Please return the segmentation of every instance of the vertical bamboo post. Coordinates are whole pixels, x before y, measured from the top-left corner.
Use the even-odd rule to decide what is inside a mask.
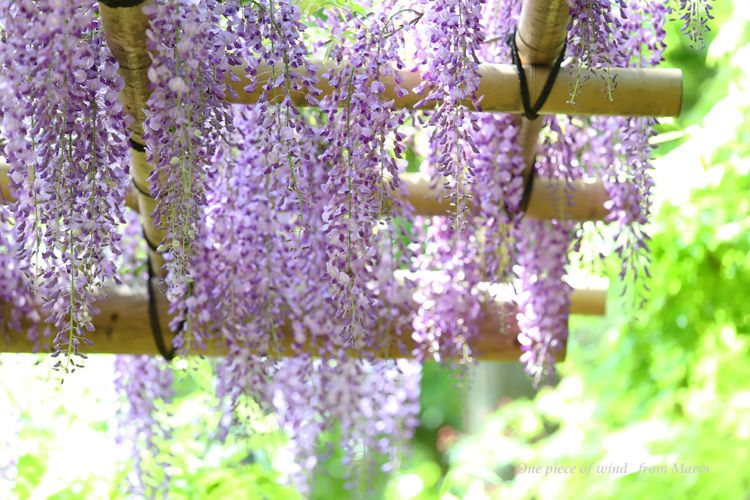
[[[525,0],[522,5],[516,36],[516,43],[522,64],[538,66],[550,66],[559,55],[565,43],[570,16],[568,6],[565,0]],[[525,177],[529,175],[533,166],[538,144],[538,139],[543,123],[542,119],[530,120],[523,118],[519,118],[520,131],[518,141],[523,148],[526,165]]]
[[[150,189],[147,180],[150,172],[145,153],[138,149],[144,145],[142,124],[145,118],[146,104],[151,92],[149,88],[148,72],[151,62],[146,43],[146,31],[149,25],[149,20],[142,9],[150,0],[140,2],[126,1],[111,1],[99,3],[104,32],[108,45],[119,65],[119,70],[125,83],[121,96],[121,101],[126,111],[133,119],[129,126],[132,140],[130,173],[134,183],[140,188],[133,193],[136,198],[145,236],[151,244],[158,244],[165,238],[165,232],[155,227],[151,216],[156,202],[149,196],[141,193]],[[155,269],[161,270],[165,262],[159,253],[149,249]]]

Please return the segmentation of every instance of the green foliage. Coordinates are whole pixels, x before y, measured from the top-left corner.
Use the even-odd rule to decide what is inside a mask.
[[[356,13],[359,14],[363,14],[366,12],[363,6],[358,3],[351,0],[300,0],[298,3],[300,10],[303,14],[310,15],[323,15],[324,9],[334,8]]]

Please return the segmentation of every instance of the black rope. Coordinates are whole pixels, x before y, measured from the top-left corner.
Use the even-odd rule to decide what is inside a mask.
[[[144,230],[144,232],[143,236],[148,246],[154,253],[158,253],[158,245],[154,244],[146,235]]]
[[[511,49],[511,55],[512,61],[515,66],[519,80],[523,109],[524,109],[523,116],[530,120],[536,120],[539,116],[539,112],[548,98],[559,72],[560,68],[565,56],[566,46],[564,42],[561,52],[556,60],[537,100],[532,107],[530,100],[530,93],[525,71],[521,62],[516,41],[516,29],[508,37],[508,43]]]
[[[138,152],[145,153],[146,149],[145,145],[142,144],[138,142],[131,138],[129,139],[130,147]]]
[[[121,8],[134,7],[141,4],[146,0],[99,0],[99,3],[111,8]]]
[[[135,180],[136,179],[132,179],[132,183],[134,187],[139,193],[145,197],[153,199],[152,195],[145,189],[140,186]]]
[[[520,209],[522,213],[526,212],[529,205],[531,196],[533,189],[534,182],[536,175],[536,169],[532,164],[528,177],[525,182],[521,202]]]
[[[173,345],[168,349],[165,342],[161,327],[152,281],[155,277],[150,254],[147,257],[148,281],[147,279],[148,302],[148,308],[149,320],[154,340],[159,352],[167,361],[171,361],[175,356],[175,351]],[[181,325],[180,330],[184,329],[184,320]],[[147,243],[149,241],[146,237]]]

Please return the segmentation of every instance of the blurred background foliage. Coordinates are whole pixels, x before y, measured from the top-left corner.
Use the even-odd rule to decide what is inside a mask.
[[[679,119],[662,122],[656,141],[657,210],[651,233],[653,262],[645,304],[641,309],[620,297],[615,260],[606,264],[613,290],[606,319],[573,318],[570,344],[560,383],[524,398],[501,397],[479,429],[466,429],[465,397],[468,382],[458,384],[450,370],[432,363],[424,366],[420,426],[400,469],[389,476],[366,474],[369,484],[347,490],[346,470],[338,461],[334,436],[330,436],[330,458],[321,465],[314,481],[314,499],[378,497],[387,499],[522,498],[750,498],[750,142],[750,3],[740,0],[716,2],[715,19],[703,50],[692,49],[679,31],[679,21],[669,24],[667,64],[685,71],[684,112]],[[12,442],[14,422],[20,422],[16,440],[7,448],[20,456],[13,491],[0,491],[2,498],[126,498],[127,450],[114,447],[113,413],[118,403],[112,387],[112,356],[92,356],[84,376],[70,377],[63,386],[55,385],[49,371],[32,356],[1,355],[0,426]],[[175,403],[168,408],[174,435],[163,447],[172,478],[170,498],[298,498],[296,491],[279,485],[277,471],[285,465],[284,440],[272,419],[250,411],[248,432],[219,443],[212,435],[218,424],[217,402],[212,395],[211,363],[203,360],[177,372]],[[573,474],[543,473],[546,466],[577,466]],[[673,465],[701,466],[701,472],[677,473]],[[542,473],[527,472],[531,466],[542,466]],[[579,467],[591,465],[591,473],[582,473]],[[663,464],[669,472],[651,472]],[[149,465],[155,472],[163,468],[156,462]]]

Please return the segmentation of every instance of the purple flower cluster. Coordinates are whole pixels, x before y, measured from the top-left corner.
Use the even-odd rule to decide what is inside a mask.
[[[166,498],[169,484],[169,476],[166,471],[165,462],[168,458],[168,453],[164,451],[164,445],[169,439],[171,432],[169,427],[164,420],[166,416],[165,405],[169,404],[173,396],[173,376],[171,368],[161,359],[148,356],[138,356],[118,355],[115,360],[115,387],[121,399],[121,405],[117,414],[117,440],[119,444],[126,444],[131,447],[134,460],[133,468],[128,477],[130,493],[154,499],[158,495]]]
[[[429,222],[417,217],[415,224],[421,226],[428,222],[414,246],[421,247],[421,253],[415,255],[416,290],[414,296],[417,306],[413,324],[414,332],[412,336],[417,346],[414,354],[419,359],[434,359],[438,361],[453,359],[466,362],[472,360],[471,342],[477,337],[479,320],[482,313],[480,299],[474,293],[474,287],[480,280],[476,254],[477,250],[476,233],[467,229],[459,234],[444,217],[433,217]]]
[[[173,305],[181,304],[187,294],[190,281],[191,251],[200,210],[205,203],[205,187],[214,172],[213,164],[224,152],[226,131],[232,128],[229,107],[225,100],[228,62],[227,49],[232,39],[231,34],[220,27],[221,16],[228,7],[214,0],[197,2],[188,0],[172,1],[159,0],[144,7],[144,11],[150,18],[147,42],[152,63],[147,75],[154,88],[148,102],[143,128],[148,160],[153,169],[149,177],[151,193],[158,202],[154,214],[155,223],[166,230],[163,255],[167,261],[167,293]]]
[[[571,239],[572,223],[566,222],[525,219],[516,232],[518,251],[515,269],[518,279],[519,296],[517,300],[518,308],[517,320],[521,332],[518,339],[522,347],[521,361],[536,383],[551,379],[554,373],[554,357],[564,348],[568,333],[568,319],[570,304],[570,286],[562,280],[568,260],[568,253]]]
[[[506,41],[508,35],[517,28],[521,8],[522,0],[497,0],[485,2],[482,18],[483,29],[486,34],[485,38],[478,53],[483,62],[496,63],[511,63],[510,47]]]
[[[581,69],[570,90],[570,100],[574,102],[589,75],[583,70],[590,69],[595,73],[600,73],[607,83],[607,91],[611,99],[616,83],[609,74],[607,68],[613,66],[613,61],[619,59],[619,53],[621,49],[621,42],[625,42],[621,14],[626,8],[626,0],[567,0],[570,10],[571,21],[569,26],[567,51],[568,55],[573,57],[574,64]]]
[[[525,163],[520,145],[517,139],[518,126],[510,115],[494,116],[488,115],[477,119],[478,130],[472,132],[473,141],[478,151],[474,156],[474,170],[473,211],[475,215],[474,228],[481,232],[479,256],[481,273],[484,281],[495,282],[503,282],[507,281],[514,256],[512,241],[514,228],[521,222]]]
[[[230,19],[230,31],[236,35],[234,46],[248,77],[257,76],[259,70],[271,72],[263,87],[256,106],[259,126],[266,132],[258,136],[259,147],[267,160],[263,169],[266,174],[283,167],[289,188],[294,194],[298,207],[296,224],[298,233],[304,230],[305,222],[305,205],[312,195],[302,182],[305,168],[313,162],[315,155],[302,145],[311,132],[308,123],[294,104],[293,94],[303,93],[310,104],[317,104],[316,68],[309,60],[309,52],[302,38],[306,27],[301,21],[301,14],[298,6],[288,0],[269,0],[254,2],[240,8],[236,15]],[[255,84],[251,84],[246,90],[254,90]]]
[[[682,31],[689,39],[692,45],[697,48],[702,48],[704,44],[704,34],[710,30],[709,21],[714,18],[711,12],[713,8],[712,0],[677,0],[679,6],[680,18],[683,22]]]
[[[622,13],[622,23],[621,27],[623,34],[619,41],[621,48],[619,54],[621,58],[613,61],[617,66],[642,67],[657,66],[663,59],[663,53],[666,47],[665,43],[666,33],[665,27],[670,11],[669,7],[664,3],[656,2],[649,2],[643,3],[631,2]]]
[[[650,220],[651,193],[654,181],[651,174],[652,166],[650,159],[652,148],[648,140],[653,134],[652,120],[641,118],[600,117],[591,119],[591,137],[588,145],[589,149],[583,155],[584,161],[597,161],[599,165],[599,175],[609,195],[609,199],[605,205],[609,212],[606,222],[615,222],[617,230],[614,243],[615,251],[622,262],[620,276],[623,281],[629,274],[636,282],[640,274],[648,274],[648,236],[642,227]]]
[[[426,356],[441,360],[455,358],[466,361],[472,359],[471,341],[476,338],[483,313],[482,304],[484,297],[476,287],[483,282],[502,282],[508,280],[516,249],[514,245],[515,227],[520,223],[524,164],[520,148],[516,140],[517,127],[511,117],[467,113],[463,117],[467,127],[462,133],[465,138],[461,152],[468,166],[464,172],[471,175],[473,183],[464,190],[463,201],[472,200],[471,210],[464,206],[462,227],[458,230],[445,219],[435,217],[430,221],[417,220],[417,224],[429,223],[414,248],[421,253],[415,258],[416,278],[415,298],[418,308],[413,325],[418,357]],[[520,2],[496,2],[486,4],[482,21],[485,30],[493,35],[484,43],[480,32],[473,40],[471,50],[489,62],[505,62],[510,57],[504,39],[516,21],[520,10]],[[436,147],[433,136],[430,166],[439,171],[447,160]],[[475,75],[467,78],[470,88],[476,89],[478,62],[473,58],[465,62]],[[436,43],[434,51],[441,52],[440,40],[424,37]],[[424,29],[429,33],[438,28],[429,26]]]
[[[622,261],[621,274],[623,281],[628,274],[636,281],[641,273],[648,274],[648,236],[642,228],[649,221],[653,181],[651,173],[652,167],[650,159],[652,150],[649,140],[654,134],[653,127],[656,120],[645,118],[619,117],[592,117],[588,122],[587,147],[581,156],[584,163],[595,166],[609,196],[607,222],[617,223],[615,251]],[[664,26],[669,12],[665,5],[654,2],[644,7],[632,2],[622,14],[622,32],[623,40],[617,62],[620,66],[646,67],[655,65],[662,61],[666,34]]]
[[[361,459],[361,446],[389,456],[387,462],[392,468],[397,443],[408,439],[416,424],[414,416],[418,384],[408,383],[394,398],[405,403],[376,419],[363,417],[363,408],[383,408],[374,398],[387,397],[386,391],[373,395],[372,386],[385,386],[385,363],[350,357],[353,349],[366,359],[374,350],[385,349],[381,328],[402,328],[408,301],[401,288],[394,285],[394,272],[409,261],[397,232],[389,231],[389,210],[399,206],[390,193],[397,188],[399,170],[396,158],[402,154],[401,138],[396,130],[403,118],[382,95],[382,79],[394,75],[393,62],[400,39],[392,20],[381,15],[366,21],[350,16],[342,19],[340,29],[358,34],[351,40],[342,37],[340,45],[331,47],[332,57],[346,63],[340,73],[324,75],[331,87],[340,88],[320,103],[325,125],[316,130],[293,104],[286,87],[312,84],[312,80],[301,80],[299,65],[290,65],[273,86],[269,85],[260,107],[236,113],[234,154],[220,163],[215,186],[208,192],[205,212],[196,243],[193,296],[188,301],[190,315],[203,338],[217,335],[229,344],[229,355],[221,366],[218,391],[230,411],[240,405],[244,394],[254,397],[263,407],[274,410],[291,439],[290,446],[296,465],[287,472],[299,488],[306,489],[315,466],[320,435],[337,429],[344,438],[347,460]],[[269,140],[267,115],[271,113],[287,127],[284,137]],[[292,45],[279,55],[285,60],[298,52]],[[294,168],[282,168],[288,155],[294,160]],[[279,36],[276,30],[268,30],[268,37]],[[272,56],[261,53],[260,64]],[[273,362],[282,353],[290,358]],[[297,226],[304,216],[304,231]],[[282,101],[273,100],[282,91]],[[363,432],[368,425],[378,429]],[[312,350],[320,359],[305,353]]]
[[[209,190],[207,204],[198,233],[193,264],[194,288],[192,296],[187,300],[188,314],[199,343],[217,336],[229,345],[227,377],[221,384],[220,396],[229,398],[233,408],[241,395],[247,393],[262,396],[262,388],[267,378],[267,357],[300,350],[307,340],[303,320],[309,300],[305,296],[306,280],[298,279],[307,271],[300,267],[313,264],[297,258],[296,239],[294,233],[297,202],[289,196],[287,171],[279,169],[264,173],[266,158],[261,146],[264,140],[257,110],[239,110],[235,116],[236,137],[242,139],[232,156],[219,166],[214,185]],[[290,327],[295,328],[295,335],[291,346],[281,344]]]
[[[38,309],[40,304],[31,289],[28,277],[22,270],[22,266],[18,258],[18,243],[16,239],[15,227],[11,222],[11,215],[7,207],[1,205],[0,199],[0,338],[22,331],[25,326],[28,338],[34,343],[36,350],[41,346],[41,341],[48,333],[44,327]]]
[[[5,31],[0,51],[0,106],[4,111],[2,126],[7,139],[5,153],[10,164],[11,185],[17,199],[12,208],[21,267],[31,278],[56,333],[53,342],[55,355],[64,354],[55,366],[66,371],[74,370],[84,356],[80,344],[90,343],[85,334],[92,329],[91,318],[97,312],[93,304],[95,294],[107,279],[116,279],[114,261],[119,248],[118,224],[121,220],[126,183],[125,122],[117,96],[122,84],[117,73],[117,66],[106,46],[97,15],[97,4],[91,1],[47,2],[27,0],[19,2],[0,2],[1,23]]]
[[[465,221],[469,186],[473,172],[470,154],[477,149],[471,142],[470,132],[474,126],[468,102],[476,109],[480,109],[480,102],[476,95],[480,81],[478,50],[484,39],[481,23],[483,1],[451,0],[427,1],[422,5],[425,11],[420,37],[420,50],[417,56],[424,67],[422,84],[416,89],[416,93],[428,92],[417,106],[434,103],[435,107],[425,124],[434,127],[431,140],[433,166],[445,177],[445,187],[455,207],[453,226],[459,231]]]
[[[309,164],[300,161],[300,186],[319,191],[305,203],[306,229],[301,235],[295,231],[298,205],[288,185],[288,169],[266,169],[267,160],[258,108],[236,110],[234,152],[218,164],[214,184],[207,190],[207,201],[195,243],[193,264],[194,290],[187,302],[189,319],[201,343],[211,338],[226,342],[230,352],[220,366],[217,390],[228,412],[225,422],[239,423],[233,415],[246,396],[253,397],[264,408],[276,412],[283,429],[291,436],[290,446],[296,465],[287,472],[299,488],[306,488],[316,463],[319,435],[332,430],[335,422],[347,440],[347,456],[354,461],[362,444],[381,452],[385,437],[380,433],[363,434],[362,400],[377,397],[366,384],[378,384],[374,378],[385,376],[383,370],[372,370],[363,375],[372,362],[350,358],[352,345],[342,334],[348,327],[349,318],[340,314],[328,273],[328,235],[323,231],[324,215],[330,196],[323,186],[331,174],[326,163]],[[404,289],[393,286],[394,251],[380,251],[385,256],[369,276],[371,287],[381,278],[383,285],[372,297],[379,302],[371,309],[384,324],[389,320],[396,329],[404,320]],[[414,419],[408,419],[419,396],[411,390],[401,412],[392,416],[387,425],[404,433],[390,435],[388,443],[413,431]],[[311,131],[295,140],[310,151],[308,158],[316,158],[312,151],[321,149],[321,136]],[[383,245],[381,234],[368,240],[380,249]],[[318,349],[320,360],[303,353]],[[377,338],[367,340],[367,346],[375,346]],[[372,336],[380,329],[374,328],[366,334]],[[329,399],[338,393],[336,405]],[[281,354],[289,358],[276,361]]]
[[[316,467],[320,437],[325,433],[337,433],[344,452],[343,462],[352,467],[362,461],[371,466],[381,461],[381,470],[388,472],[397,468],[401,451],[411,438],[418,424],[421,364],[406,360],[387,360],[367,361],[359,359],[314,359],[301,356],[279,361],[269,387],[273,406],[281,426],[292,437],[288,450],[294,459],[287,472],[290,479],[302,493],[308,492],[312,473]],[[367,487],[370,475],[352,476],[351,479]]]
[[[122,230],[121,249],[120,257],[118,261],[118,267],[120,280],[122,284],[133,288],[142,286],[148,278],[146,263],[144,257],[146,254],[147,246],[143,236],[143,231],[139,215],[135,210],[127,210],[124,215],[125,223]]]
[[[327,178],[322,188],[326,201],[322,215],[324,224],[321,228],[326,237],[326,271],[333,289],[333,298],[339,305],[337,314],[344,327],[341,333],[340,346],[371,347],[377,339],[373,334],[378,304],[377,291],[374,285],[379,258],[376,231],[388,230],[387,209],[394,204],[392,193],[399,186],[399,168],[396,161],[404,153],[403,136],[396,130],[403,122],[403,114],[394,110],[394,97],[384,97],[384,78],[393,77],[398,85],[401,79],[395,70],[404,68],[398,53],[402,40],[401,32],[384,12],[366,20],[350,14],[337,23],[328,22],[334,42],[329,48],[330,58],[341,66],[323,75],[334,91],[322,99],[321,108],[326,118],[322,134],[326,149],[318,158],[328,166]],[[402,97],[407,91],[397,87],[395,94]],[[350,40],[347,32],[354,33]]]

